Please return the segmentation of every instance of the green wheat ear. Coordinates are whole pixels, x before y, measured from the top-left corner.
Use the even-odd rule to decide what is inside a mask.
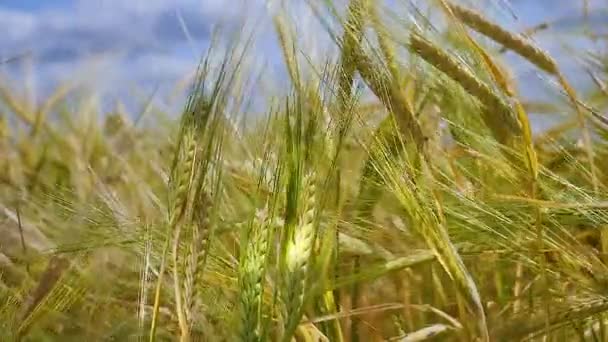
[[[240,335],[241,341],[261,341],[263,328],[261,325],[263,321],[262,317],[264,308],[263,303],[264,282],[265,268],[269,251],[269,231],[271,228],[269,214],[267,210],[263,210],[256,213],[250,224],[246,228],[247,231],[242,234],[243,240],[247,242],[243,244],[239,266],[239,281],[240,295],[239,304]]]
[[[181,119],[177,146],[175,150],[168,186],[168,203],[167,235],[161,263],[161,270],[157,283],[150,338],[154,339],[166,255],[170,250],[175,309],[181,334],[181,341],[189,341],[194,317],[193,309],[201,284],[202,274],[209,249],[209,244],[212,233],[211,209],[215,209],[221,173],[212,172],[211,165],[220,165],[223,139],[222,131],[224,100],[222,96],[226,74],[225,65],[221,67],[217,78],[210,90],[206,88],[208,65],[206,60],[198,71],[196,81]],[[189,240],[188,248],[183,248],[184,242]]]
[[[304,204],[304,211],[298,220],[293,236],[287,243],[286,247],[284,268],[282,271],[282,292],[283,308],[284,332],[283,340],[286,341],[290,340],[300,322],[303,312],[304,306],[308,293],[310,276],[309,272],[314,267],[311,264],[314,243],[316,236],[315,223],[317,206],[315,181],[316,181],[314,174],[309,174],[303,182],[306,196],[306,201]]]

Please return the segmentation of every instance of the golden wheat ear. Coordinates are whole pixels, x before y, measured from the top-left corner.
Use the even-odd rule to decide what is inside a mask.
[[[588,129],[585,116],[582,110],[575,91],[561,72],[555,60],[547,53],[534,44],[524,36],[514,34],[485,18],[479,13],[467,8],[452,3],[446,0],[441,0],[443,5],[456,17],[466,25],[476,31],[501,44],[506,48],[515,52],[544,71],[556,77],[564,90],[575,109],[578,122],[583,138],[591,175],[591,181],[596,192],[599,188],[598,173],[595,163],[595,153],[591,136]]]
[[[415,33],[411,33],[409,45],[412,51],[433,66],[445,74],[460,85],[466,91],[484,105],[483,119],[486,124],[492,131],[497,140],[503,144],[509,145],[513,136],[521,135],[521,128],[509,105],[491,88],[472,73],[463,65],[434,44]]]
[[[558,66],[554,59],[541,49],[535,45],[525,37],[514,34],[485,18],[479,13],[467,8],[445,1],[448,7],[454,15],[465,24],[476,31],[501,44],[506,48],[515,52],[541,69],[551,74],[558,75]]]

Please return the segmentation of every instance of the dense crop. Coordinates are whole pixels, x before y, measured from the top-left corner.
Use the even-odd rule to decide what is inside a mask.
[[[283,92],[250,95],[244,90],[253,79],[244,62],[251,51],[246,33],[230,41],[227,49],[211,48],[202,60],[180,119],[174,120],[152,108],[144,124],[119,111],[96,118],[84,100],[81,106],[63,106],[67,91],[60,89],[39,105],[27,103],[3,83],[0,94],[0,340],[293,341],[420,341],[424,340],[505,341],[530,339],[608,341],[608,120],[601,114],[608,103],[608,63],[604,54],[589,51],[584,62],[597,87],[591,91],[575,91],[555,60],[526,36],[511,32],[477,11],[443,0],[433,1],[433,15],[444,21],[435,27],[417,12],[407,13],[371,0],[353,0],[343,9],[329,1],[310,1],[310,7],[336,47],[319,66],[300,49],[287,12],[272,13],[290,87]],[[517,86],[498,49],[508,49],[539,69],[554,87],[555,102],[533,103],[519,95]],[[530,112],[542,106],[567,115],[545,131],[533,135]],[[247,97],[265,95],[263,115],[251,113]],[[235,128],[234,119],[246,116],[246,128]],[[386,18],[420,18],[414,22]]]

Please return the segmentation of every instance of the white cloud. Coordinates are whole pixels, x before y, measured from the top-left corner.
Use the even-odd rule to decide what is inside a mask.
[[[73,0],[69,7],[49,7],[36,11],[13,10],[4,8],[0,3],[0,21],[3,25],[3,35],[0,41],[0,60],[31,51],[37,64],[38,84],[49,88],[62,80],[78,78],[97,86],[97,90],[117,92],[120,88],[139,84],[144,85],[158,84],[169,88],[195,69],[199,55],[203,53],[214,23],[223,22],[235,26],[242,19],[249,20],[248,30],[256,29],[258,41],[258,52],[254,58],[268,60],[273,66],[282,57],[276,43],[276,35],[269,16],[265,11],[266,0]],[[330,49],[335,47],[313,14],[303,0],[274,0],[278,4],[282,2],[289,8],[290,22],[295,23],[299,46],[306,55],[318,63],[323,63]],[[542,17],[535,17],[544,5],[535,4],[536,9],[521,17],[524,26],[542,21]],[[581,13],[580,6],[568,1],[560,1],[559,11],[551,6],[551,13],[567,11]],[[542,45],[559,55],[560,41],[547,39],[543,36],[540,40]],[[531,7],[531,2],[511,0],[517,13]],[[529,71],[525,62],[515,62],[517,74],[523,74]],[[12,74],[21,69],[16,63],[0,66],[0,72],[9,68]],[[189,43],[178,16],[180,15],[194,41]],[[268,68],[269,72],[285,72],[282,68]],[[594,6],[601,1],[589,1]],[[554,0],[538,1],[548,4]],[[301,58],[302,65],[306,65],[306,59]],[[339,6],[344,7],[344,1],[339,1]],[[263,18],[262,22],[254,22],[259,18]]]
[[[103,92],[105,85],[112,90],[127,84],[162,82],[167,83],[175,82],[194,69],[213,23],[233,11],[234,6],[225,6],[224,1],[176,0],[134,0],[130,1],[114,0],[76,0],[69,5],[60,7],[55,6],[33,11],[17,10],[5,8],[0,4],[0,21],[3,25],[3,36],[0,40],[0,59],[2,60],[28,52],[34,57],[37,82],[44,88],[50,89],[59,82],[71,79],[94,80]],[[23,77],[19,63],[15,62],[0,67],[0,72],[6,72],[15,78]],[[194,46],[188,45],[177,15],[178,10],[194,40]]]

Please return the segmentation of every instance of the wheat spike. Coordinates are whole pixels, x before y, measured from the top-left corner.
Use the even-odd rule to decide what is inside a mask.
[[[514,34],[485,18],[479,13],[467,8],[442,0],[442,4],[456,17],[469,27],[501,44],[506,48],[515,52],[549,74],[556,76],[570,99],[576,111],[584,142],[588,161],[590,166],[591,179],[595,191],[598,191],[599,185],[595,163],[595,153],[592,144],[591,136],[587,127],[586,121],[578,103],[576,93],[561,73],[554,59],[541,49],[532,43],[524,36]]]
[[[285,332],[284,341],[289,340],[299,324],[306,295],[311,256],[314,243],[315,235],[316,198],[315,194],[314,175],[309,175],[304,183],[308,185],[306,189],[308,194],[304,212],[297,227],[292,241],[288,242],[286,253],[285,268],[283,271],[283,302],[284,306],[283,310],[284,328]]]
[[[394,47],[389,38],[389,33],[381,18],[379,5],[377,3],[369,7],[369,12],[372,23],[376,31],[379,46],[394,82],[398,84],[400,83],[400,74],[398,66]]]
[[[461,85],[463,89],[476,98],[485,108],[483,118],[485,123],[492,131],[498,141],[504,144],[509,144],[513,135],[521,135],[521,128],[519,122],[513,114],[509,105],[498,96],[490,87],[480,80],[460,63],[436,46],[415,33],[410,36],[410,46],[412,51],[456,82]]]
[[[340,59],[340,64],[338,84],[338,101],[340,108],[340,115],[346,111],[351,100],[352,88],[356,66],[354,58],[354,52],[358,50],[360,46],[363,33],[363,14],[366,9],[366,0],[354,0],[349,2],[347,19],[344,25],[344,29]]]
[[[194,163],[196,151],[195,130],[191,128],[185,130],[182,142],[183,146],[178,149],[178,156],[175,165],[173,175],[171,181],[171,189],[170,193],[171,199],[171,207],[169,213],[169,226],[174,227],[178,222],[184,212],[193,176],[192,172],[194,167]]]
[[[189,324],[194,323],[193,314],[196,308],[196,299],[200,297],[200,283],[208,252],[209,242],[212,230],[210,216],[210,199],[206,192],[201,190],[200,199],[194,204],[194,208],[191,237],[186,263],[186,280],[184,285],[186,314]]]
[[[486,19],[480,14],[474,11],[455,4],[446,2],[445,3],[456,17],[469,27],[501,44],[506,48],[512,50],[532,63],[541,69],[551,74],[558,75],[558,68],[556,62],[545,52],[533,44],[525,37],[513,34],[500,26]]]
[[[558,328],[572,323],[582,319],[586,319],[598,314],[605,313],[608,308],[608,301],[604,297],[599,297],[573,305],[549,316],[542,314],[534,315],[531,317],[528,315],[517,317],[503,326],[494,331],[494,335],[504,338],[515,339],[529,339],[540,336]]]
[[[240,328],[240,335],[241,341],[259,341],[262,339],[260,326],[262,309],[263,296],[263,279],[266,260],[268,252],[268,236],[269,223],[266,210],[256,213],[251,226],[243,256],[240,262],[239,272],[240,300],[240,308],[239,312],[241,325]]]
[[[157,283],[150,338],[152,342],[155,338],[155,332],[163,273],[165,266],[165,257],[171,245],[171,254],[175,307],[181,333],[180,341],[190,341],[190,325],[186,316],[187,307],[186,302],[193,302],[189,295],[193,294],[192,289],[187,289],[188,297],[182,293],[183,284],[181,279],[185,264],[188,264],[187,257],[185,261],[180,257],[182,251],[180,247],[184,231],[188,228],[192,230],[201,229],[200,222],[193,222],[195,209],[201,209],[196,205],[200,198],[196,195],[201,193],[204,182],[203,159],[201,142],[202,138],[201,133],[204,128],[210,113],[210,108],[200,94],[196,93],[190,99],[186,111],[182,117],[179,141],[177,145],[169,182],[169,203],[167,240],[164,248],[160,274]],[[190,272],[192,277],[196,272]],[[190,281],[186,279],[186,285]]]
[[[391,80],[391,76],[378,66],[360,49],[356,53],[356,61],[357,69],[363,79],[373,92],[383,103],[390,112],[394,113],[394,117],[402,137],[407,141],[415,142],[421,148],[425,140],[421,129],[408,105],[406,100],[403,94],[397,86]]]
[[[189,126],[184,135],[184,150],[178,150],[182,160],[178,160],[176,165],[171,193],[173,197],[169,215],[169,227],[174,232],[172,246],[173,278],[177,316],[181,332],[180,341],[185,342],[189,341],[189,325],[187,321],[183,300],[182,289],[180,278],[181,269],[179,261],[181,236],[182,231],[185,225],[191,225],[188,219],[181,221],[180,219],[186,211],[188,195],[194,175],[195,165],[196,143],[194,135],[194,130]]]
[[[282,15],[278,15],[274,17],[275,30],[276,29],[278,35],[280,46],[282,50],[283,55],[290,78],[294,85],[298,88],[301,86],[300,78],[297,60],[295,52],[295,46],[290,33],[284,19]]]

